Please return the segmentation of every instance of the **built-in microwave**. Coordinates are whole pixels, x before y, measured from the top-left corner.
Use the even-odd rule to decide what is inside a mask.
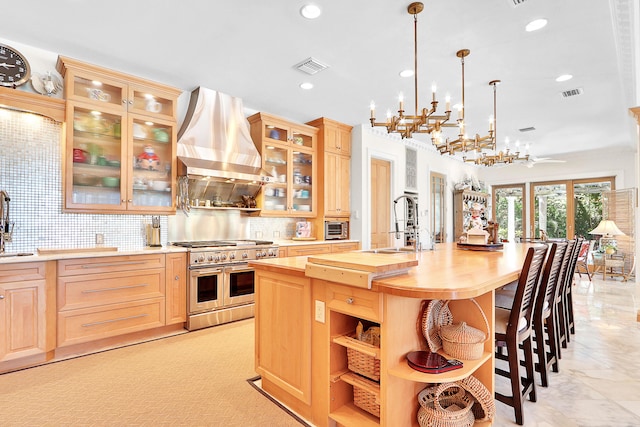
[[[324,234],[325,240],[343,240],[348,239],[348,231],[349,221],[341,221],[333,220],[331,221],[325,221],[324,224],[325,233]]]

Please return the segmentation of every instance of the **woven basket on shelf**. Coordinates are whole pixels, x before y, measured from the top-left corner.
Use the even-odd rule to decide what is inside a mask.
[[[471,375],[464,379],[456,382],[462,387],[473,397],[474,403],[472,407],[472,411],[476,420],[479,421],[488,421],[494,418],[496,409],[495,406],[495,401],[493,396],[486,387],[477,378]]]
[[[354,405],[378,417],[380,416],[380,384],[362,377],[353,373],[345,373],[340,378],[353,386]]]
[[[378,331],[377,338],[372,339],[372,343],[377,341],[378,345],[371,344],[365,341],[360,340],[354,335],[346,337],[350,343],[347,347],[347,353],[348,369],[359,374],[367,377],[376,381],[380,381],[380,359],[375,357],[379,347],[379,333]],[[375,330],[373,335],[376,336]]]
[[[484,349],[484,344],[489,338],[490,327],[487,318],[479,304],[472,298],[471,300],[480,312],[485,323],[486,333],[480,330],[470,326],[463,322],[456,324],[442,326],[440,329],[440,336],[442,340],[443,348],[444,352],[454,358],[466,360],[476,360],[482,357]],[[449,301],[444,304],[448,305]]]
[[[431,300],[423,312],[421,324],[422,332],[427,342],[430,352],[437,352],[442,346],[442,341],[439,334],[441,326],[450,325],[453,321],[453,317],[447,305],[445,305],[443,300]]]
[[[474,402],[471,396],[458,383],[443,383],[436,386],[426,388],[418,394],[420,406],[418,413],[418,422],[421,427],[471,427],[474,423],[475,419],[471,409]]]

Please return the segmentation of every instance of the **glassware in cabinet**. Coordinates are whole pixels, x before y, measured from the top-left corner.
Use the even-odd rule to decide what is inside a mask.
[[[71,149],[67,154],[67,164],[71,165],[67,172],[67,179],[71,181],[71,191],[68,195],[67,204],[72,206],[95,205],[111,205],[111,208],[119,208],[121,201],[121,191],[123,140],[121,126],[123,116],[80,107],[72,106],[73,128],[71,139]]]
[[[263,188],[263,204],[262,209],[266,211],[282,212],[287,210],[289,205],[287,196],[289,171],[289,154],[287,149],[273,144],[267,144],[266,146],[264,162],[266,170],[271,173],[274,178],[274,182],[266,184]]]

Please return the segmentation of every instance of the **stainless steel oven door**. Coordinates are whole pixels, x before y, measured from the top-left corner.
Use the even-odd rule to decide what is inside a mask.
[[[254,269],[246,264],[230,266],[225,267],[225,281],[226,285],[225,294],[225,306],[246,304],[255,302],[255,273]]]
[[[189,314],[199,313],[216,309],[224,306],[224,280],[225,276],[223,267],[191,269],[189,281]]]

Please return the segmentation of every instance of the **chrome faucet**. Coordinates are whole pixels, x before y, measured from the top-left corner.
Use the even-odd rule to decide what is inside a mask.
[[[394,207],[393,205],[395,224],[395,231],[396,239],[400,239],[400,234],[399,225],[397,217],[396,207],[399,200],[406,199],[407,207],[407,217],[413,218],[412,224],[407,224],[403,232],[408,235],[408,241],[415,251],[421,250],[421,246],[419,238],[418,215],[418,205],[416,200],[412,197],[408,195],[402,195],[394,200]]]
[[[10,199],[8,195],[5,190],[0,190],[0,253],[5,253],[5,242],[11,242],[11,229],[9,213],[9,205]]]

